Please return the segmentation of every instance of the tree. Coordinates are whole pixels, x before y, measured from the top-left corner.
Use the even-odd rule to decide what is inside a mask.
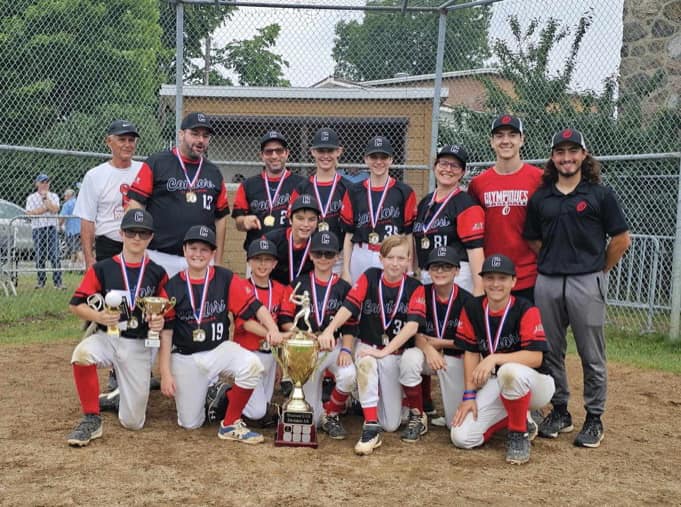
[[[333,56],[336,62],[335,75],[341,78],[357,81],[391,78],[397,73],[406,73],[410,75],[433,73],[435,68],[438,32],[438,14],[426,12],[408,12],[404,14],[367,11],[362,21],[340,21],[335,28],[336,35]],[[477,7],[448,12],[445,39],[444,71],[471,69],[480,67],[489,55],[487,39],[491,10],[487,7]],[[367,5],[394,5],[393,0],[368,0]],[[442,4],[442,0],[426,0],[418,5],[435,6]]]

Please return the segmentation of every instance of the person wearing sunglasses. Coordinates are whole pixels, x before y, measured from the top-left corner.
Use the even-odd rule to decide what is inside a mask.
[[[119,400],[118,416],[120,424],[127,429],[138,430],[144,426],[149,392],[153,348],[146,346],[145,341],[149,330],[161,331],[164,321],[161,315],[149,316],[144,314],[138,302],[141,297],[160,295],[168,279],[165,270],[148,257],[147,248],[153,237],[154,223],[151,214],[144,210],[134,209],[127,212],[122,219],[120,229],[122,252],[110,258],[97,262],[88,269],[70,301],[70,310],[81,319],[97,323],[97,331],[85,339],[75,348],[71,361],[74,379],[84,417],[66,440],[70,446],[86,446],[92,440],[102,436],[102,419],[100,414],[99,387],[97,368],[109,368],[114,366],[117,373]],[[114,308],[107,308],[106,298],[109,293],[119,297],[122,303]],[[98,305],[90,305],[94,299],[98,299],[97,294],[103,298]]]

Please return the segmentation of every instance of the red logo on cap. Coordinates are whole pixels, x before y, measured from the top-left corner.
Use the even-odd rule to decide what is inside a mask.
[[[502,124],[507,124],[511,122],[511,117],[507,115],[505,116],[503,116],[500,121],[501,121]]]
[[[573,131],[571,129],[567,129],[563,131],[562,136],[562,137],[566,139],[571,137],[573,135]]]
[[[587,208],[587,202],[585,201],[580,201],[576,206],[576,208],[577,212],[581,213],[582,212]]]

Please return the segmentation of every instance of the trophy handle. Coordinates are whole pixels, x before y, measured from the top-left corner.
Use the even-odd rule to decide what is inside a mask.
[[[272,345],[271,347],[274,358],[277,363],[281,368],[282,370],[282,374],[284,377],[288,377],[288,375],[287,366],[286,366],[281,358],[280,349],[281,351],[281,346],[277,345],[278,346]]]

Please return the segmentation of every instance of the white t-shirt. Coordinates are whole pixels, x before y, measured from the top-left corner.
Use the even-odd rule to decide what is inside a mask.
[[[119,229],[124,212],[124,207],[127,202],[127,192],[142,165],[140,161],[132,161],[131,166],[124,169],[114,167],[108,161],[89,170],[84,177],[77,199],[73,215],[95,223],[95,236],[106,236],[115,241],[120,241]]]
[[[54,215],[59,213],[54,213],[47,211],[39,215],[35,215],[31,222],[32,229],[36,229],[53,226],[54,227],[58,227],[58,218],[43,218],[45,217]],[[42,197],[38,192],[34,192],[27,197],[26,206],[26,211],[32,211],[44,206]],[[60,203],[59,196],[52,192],[48,192],[47,197],[51,202],[59,207]]]

